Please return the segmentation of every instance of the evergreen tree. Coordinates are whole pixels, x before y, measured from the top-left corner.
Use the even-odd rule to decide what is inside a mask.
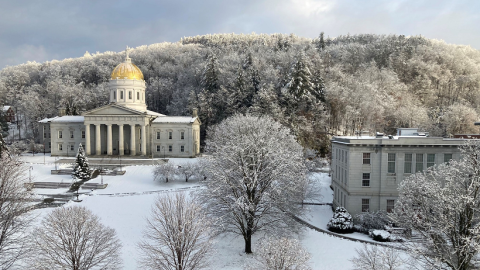
[[[208,58],[202,76],[202,84],[204,88],[205,91],[211,93],[216,93],[219,88],[218,75],[218,65],[216,56],[212,53],[208,56]]]
[[[316,70],[313,75],[312,82],[313,86],[312,91],[313,96],[314,96],[320,101],[324,103],[326,102],[326,96],[324,79],[322,78],[319,70]]]
[[[0,133],[3,137],[7,137],[9,135],[8,130],[9,132],[9,127],[5,117],[2,111],[0,111]]]
[[[296,62],[293,64],[290,72],[289,81],[286,86],[289,92],[293,95],[294,99],[298,100],[305,95],[313,92],[313,85],[311,81],[311,73],[307,65],[305,57],[303,53],[302,53]]]
[[[321,32],[319,36],[319,39],[317,47],[319,51],[323,51],[325,48],[324,33],[325,32]]]
[[[72,175],[73,178],[77,180],[81,180],[85,181],[90,179],[90,172],[88,160],[83,149],[82,144],[79,144],[79,146],[76,158],[75,166]]]

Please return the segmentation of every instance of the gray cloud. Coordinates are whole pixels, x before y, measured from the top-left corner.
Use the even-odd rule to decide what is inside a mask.
[[[262,1],[246,0],[221,1],[217,0],[176,1],[172,0],[114,1],[108,0],[68,1],[41,0],[10,1],[0,0],[0,68],[10,65],[15,65],[29,61],[43,62],[49,60],[83,56],[85,51],[122,51],[127,44],[132,47],[167,41],[174,42],[185,36],[219,33],[292,33],[307,37],[316,37],[323,30],[330,38],[340,35],[366,33],[387,34],[420,35],[430,38],[441,39],[449,43],[469,45],[480,50],[480,37],[477,32],[480,21],[480,1],[475,1],[377,0],[266,0]]]

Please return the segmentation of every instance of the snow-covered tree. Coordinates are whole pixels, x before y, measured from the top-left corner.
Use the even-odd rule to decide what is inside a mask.
[[[246,270],[309,270],[311,269],[308,263],[310,255],[301,245],[297,239],[289,238],[272,238],[261,239],[258,245],[257,245],[255,258],[257,262],[256,262],[251,265],[246,266]]]
[[[417,261],[428,267],[457,270],[474,269],[472,265],[472,259],[476,257],[480,248],[480,142],[476,140],[466,141],[464,146],[460,146],[461,154],[460,160],[453,160],[448,164],[433,167],[426,171],[417,173],[404,180],[399,186],[399,197],[395,205],[395,210],[392,218],[397,225],[412,230],[413,234],[418,234],[424,239],[420,241],[405,241],[407,249]]]
[[[352,217],[344,207],[337,207],[335,211],[333,216],[327,225],[328,229],[335,232],[345,233],[352,232],[353,230],[353,221]]]
[[[101,223],[99,217],[95,215],[89,210],[84,207],[78,206],[72,206],[70,207],[60,207],[55,209],[43,219],[41,223],[35,230],[33,236],[33,247],[35,251],[35,255],[29,263],[32,269],[72,269],[76,270],[85,269],[117,269],[121,268],[121,244],[117,237],[114,229],[107,227]]]
[[[362,249],[355,249],[357,254],[355,257],[350,260],[354,266],[353,270],[400,270],[404,264],[404,260],[400,257],[400,252],[394,249],[395,248],[380,247],[376,245],[371,245],[363,244]]]
[[[292,66],[289,77],[289,80],[286,86],[289,92],[293,95],[296,100],[302,97],[307,94],[311,94],[313,91],[313,84],[311,81],[311,77],[312,75],[307,65],[307,62],[304,54],[302,53],[297,60]]]
[[[32,221],[32,216],[28,213],[31,209],[29,205],[32,199],[32,196],[25,186],[28,180],[24,173],[26,169],[21,161],[9,155],[5,149],[2,151],[2,145],[3,141],[0,135],[0,269],[8,269],[12,268],[18,260],[26,256],[29,249],[29,244],[30,238],[28,234],[28,228]]]
[[[80,142],[78,149],[76,157],[75,166],[72,173],[72,177],[77,180],[86,181],[84,180],[89,180],[91,176],[91,172],[90,172],[88,159],[85,154],[82,144]]]
[[[207,160],[205,171],[207,171],[206,187],[199,192],[199,197],[211,214],[219,218],[226,230],[243,236],[245,243],[245,253],[252,253],[252,235],[261,230],[279,230],[288,228],[285,232],[290,231],[292,218],[288,214],[300,214],[305,184],[308,180],[305,175],[306,169],[304,165],[302,148],[296,141],[290,131],[270,117],[266,116],[259,117],[235,115],[225,120],[209,131],[207,140],[206,151],[210,156]]]
[[[176,170],[185,177],[186,182],[188,182],[189,179],[197,174],[198,167],[196,163],[193,163],[189,162],[177,167],[179,168]]]
[[[214,93],[220,88],[218,80],[219,80],[218,75],[219,74],[218,67],[217,58],[215,54],[214,53],[210,53],[207,59],[202,76],[202,84],[206,92],[213,93]]]
[[[212,223],[207,217],[202,208],[184,193],[175,193],[162,195],[158,197],[152,209],[151,217],[147,219],[147,227],[144,233],[144,239],[138,244],[142,252],[142,257],[140,261],[141,265],[147,269],[195,270],[205,268],[208,262],[208,258],[212,251],[213,237],[214,237]]]
[[[167,163],[160,164],[156,166],[153,173],[154,173],[154,180],[161,180],[165,179],[165,182],[169,182],[169,179],[173,179],[171,178],[176,174],[178,169],[177,166],[173,165],[172,163],[166,162]]]

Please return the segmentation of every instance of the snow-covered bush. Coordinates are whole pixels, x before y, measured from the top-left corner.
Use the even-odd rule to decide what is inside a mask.
[[[369,236],[374,239],[373,240],[381,242],[402,242],[403,240],[404,239],[398,236],[399,235],[392,234],[389,232],[385,230],[373,230],[369,232]]]
[[[327,226],[330,231],[341,233],[348,233],[353,232],[353,221],[352,217],[344,207],[337,207],[334,214],[332,218],[328,223]]]
[[[403,269],[402,266],[406,263],[400,256],[399,252],[392,248],[379,247],[375,245],[371,245],[363,244],[363,249],[355,249],[358,255],[350,260],[354,266],[353,270],[396,270]]]
[[[309,270],[311,269],[308,264],[310,258],[310,254],[303,248],[297,239],[287,238],[270,238],[261,240],[258,246],[257,246],[255,258],[258,261],[245,267],[246,270]]]
[[[368,234],[372,230],[380,230],[385,229],[385,226],[391,223],[390,219],[385,211],[378,211],[374,212],[366,212],[359,214],[355,215],[355,230],[363,233]]]

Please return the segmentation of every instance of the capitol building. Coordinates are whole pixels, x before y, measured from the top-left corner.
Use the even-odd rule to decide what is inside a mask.
[[[81,142],[88,156],[134,156],[157,157],[194,157],[199,154],[200,136],[200,122],[195,109],[191,116],[168,116],[147,110],[145,99],[146,82],[140,69],[132,63],[127,50],[125,61],[117,66],[112,72],[108,85],[110,104],[86,112],[79,116],[59,116],[41,120],[39,125],[40,143],[44,144],[46,151],[50,151],[52,156],[74,156]]]

